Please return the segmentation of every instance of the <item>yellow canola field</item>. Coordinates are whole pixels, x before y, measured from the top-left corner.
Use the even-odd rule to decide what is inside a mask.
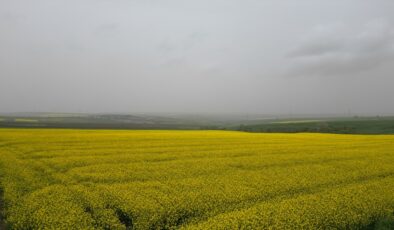
[[[254,229],[360,229],[387,215],[394,212],[394,135],[278,134],[267,134],[221,131],[128,131],[37,129],[0,129],[0,179],[3,196],[2,204],[8,226],[12,229]]]

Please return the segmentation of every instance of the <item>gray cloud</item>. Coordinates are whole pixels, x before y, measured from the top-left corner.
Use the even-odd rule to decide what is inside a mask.
[[[394,29],[387,21],[381,20],[376,20],[363,25],[360,30],[356,31],[350,28],[333,28],[327,34],[327,31],[316,30],[312,36],[289,53],[288,57],[292,63],[292,67],[289,68],[288,75],[325,75],[336,76],[342,74],[356,74],[364,71],[368,71],[377,68],[381,65],[394,62]]]
[[[344,113],[351,107],[352,111],[363,113],[394,113],[394,109],[389,98],[394,98],[393,51],[394,2],[390,0],[337,0],[325,1],[303,0],[207,0],[195,1],[173,0],[154,1],[138,0],[82,0],[1,0],[0,8],[0,112],[25,111],[82,112],[129,112],[252,113]]]
[[[116,23],[107,23],[105,24],[104,24],[97,26],[94,32],[94,35],[107,34],[115,33],[116,29],[118,29],[118,24]]]

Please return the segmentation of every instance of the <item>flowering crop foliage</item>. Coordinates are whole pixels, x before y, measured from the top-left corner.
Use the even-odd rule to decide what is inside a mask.
[[[3,206],[7,224],[12,229],[360,229],[387,215],[391,215],[394,210],[394,136],[386,135],[283,134],[266,134],[220,131],[136,131],[25,129],[0,129],[0,184],[3,191]]]

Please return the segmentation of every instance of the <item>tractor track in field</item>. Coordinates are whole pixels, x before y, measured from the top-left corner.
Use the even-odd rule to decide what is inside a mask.
[[[0,190],[0,230],[6,230],[7,228],[5,221],[4,212],[4,208],[3,191],[1,187]]]
[[[0,230],[4,230],[8,229],[5,222],[5,218],[4,214],[5,209],[4,194],[4,193],[1,181],[3,176],[3,174],[1,170],[2,165],[0,161]],[[1,145],[0,147],[2,147]]]

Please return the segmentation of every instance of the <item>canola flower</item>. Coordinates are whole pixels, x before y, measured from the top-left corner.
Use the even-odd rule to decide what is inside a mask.
[[[394,135],[279,134],[266,134],[220,131],[127,131],[32,129],[0,129],[0,185],[3,191],[4,209],[7,224],[12,229],[360,229],[383,217],[394,214]]]

